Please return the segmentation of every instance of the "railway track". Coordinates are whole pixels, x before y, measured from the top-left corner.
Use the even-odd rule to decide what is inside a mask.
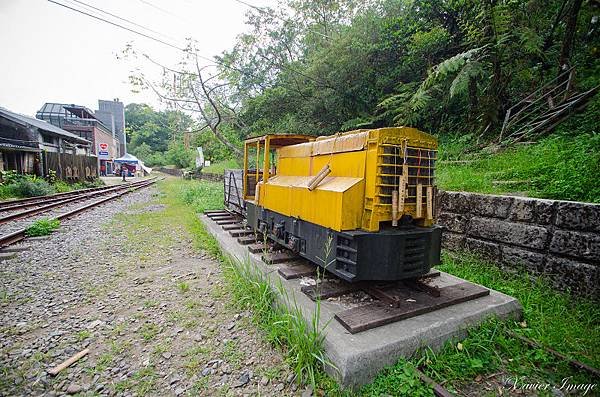
[[[4,202],[0,203],[0,249],[26,238],[27,228],[35,221],[42,218],[48,218],[60,220],[74,216],[86,210],[120,197],[130,192],[149,186],[156,182],[157,178],[116,186],[89,189],[52,195]]]

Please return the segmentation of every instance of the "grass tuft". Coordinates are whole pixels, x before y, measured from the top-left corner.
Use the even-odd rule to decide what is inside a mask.
[[[46,219],[40,219],[33,222],[26,230],[25,234],[29,237],[43,236],[51,234],[52,232],[60,227],[60,221],[56,219],[50,219],[44,218]]]

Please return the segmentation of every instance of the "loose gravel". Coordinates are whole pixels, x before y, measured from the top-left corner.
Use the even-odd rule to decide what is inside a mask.
[[[236,311],[223,281],[219,264],[205,253],[192,248],[192,241],[183,228],[175,227],[156,233],[143,223],[145,214],[164,212],[165,205],[158,203],[159,192],[153,187],[140,190],[81,214],[64,222],[59,230],[47,238],[27,239],[19,245],[25,249],[14,258],[0,262],[0,396],[55,396],[68,394],[114,396],[152,395],[156,396],[215,395],[310,395],[310,390],[298,390],[293,377],[278,351],[272,349],[251,323],[250,313]],[[86,348],[91,349],[89,354],[56,376],[49,375],[46,371]],[[130,217],[138,217],[136,223],[129,222]]]

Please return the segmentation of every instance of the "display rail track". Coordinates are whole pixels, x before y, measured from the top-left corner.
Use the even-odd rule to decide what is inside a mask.
[[[205,215],[219,225],[233,237],[237,237],[238,244],[247,245],[249,252],[257,254],[263,253],[262,260],[268,264],[280,264],[278,272],[284,279],[289,279],[315,275],[317,271],[317,266],[299,258],[286,248],[272,242],[268,242],[259,235],[245,226],[243,217],[237,212],[226,210],[205,211]],[[317,291],[311,286],[304,286],[300,290],[313,300],[341,296],[358,290],[362,290],[385,305],[388,311],[397,309],[403,297],[394,296],[393,289],[389,289],[390,283],[379,286],[372,282],[361,282],[354,284],[349,284],[338,279],[337,287],[331,289],[326,286]],[[584,371],[596,377],[600,375],[600,370],[570,358],[565,355],[509,330],[507,334],[533,347],[541,348],[550,354],[569,363],[573,368]],[[430,285],[423,279],[413,279],[408,281],[406,287],[426,294],[435,298],[439,298],[445,288],[437,288]],[[417,372],[421,380],[431,386],[435,395],[439,397],[450,397],[454,395],[417,368]],[[395,316],[391,322],[389,317],[382,321],[370,321],[367,327],[361,327],[357,330],[351,330],[341,320],[338,312],[335,317],[342,325],[352,333],[359,332],[406,318],[406,316]],[[450,304],[459,303],[489,294],[489,290],[481,287],[471,297],[465,296],[463,299]],[[418,315],[450,305],[432,305],[432,310],[422,310],[411,314]],[[430,272],[424,279],[437,277],[440,272]],[[375,305],[367,306],[367,310],[376,309]],[[281,251],[268,253],[275,248]],[[457,284],[463,288],[464,284]]]
[[[69,198],[67,202],[54,203],[53,207],[45,209],[43,212],[57,208],[62,205],[69,204],[79,200],[87,200],[99,196],[106,196],[99,199],[60,214],[50,219],[55,220],[61,220],[70,218],[80,213],[109,201],[120,197],[131,192],[147,187],[157,182],[157,177],[146,180],[109,188],[101,191],[92,196],[85,194],[75,197]],[[27,227],[25,227],[0,237],[0,249],[24,240],[27,236]],[[28,213],[29,217],[35,213]],[[112,192],[113,194],[105,195]]]

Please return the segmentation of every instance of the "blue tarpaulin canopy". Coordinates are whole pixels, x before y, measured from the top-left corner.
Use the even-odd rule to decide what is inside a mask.
[[[137,164],[142,162],[136,157],[128,153],[126,153],[126,154],[119,158],[114,160],[115,163],[120,163]]]

